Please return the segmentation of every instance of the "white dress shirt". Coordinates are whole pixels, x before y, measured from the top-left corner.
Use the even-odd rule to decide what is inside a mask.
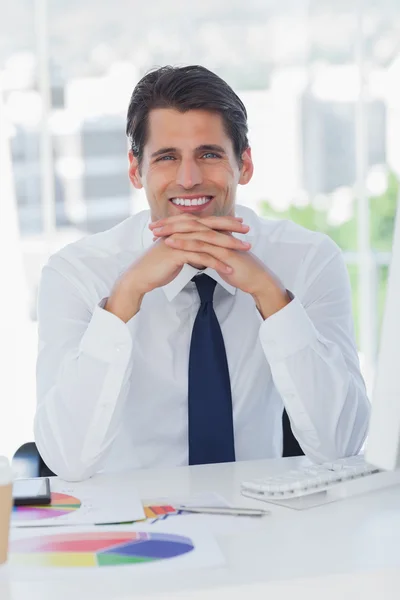
[[[39,346],[37,369],[37,410],[35,420],[35,439],[43,459],[55,473],[68,480],[84,479],[96,472],[159,466],[188,465],[188,362],[192,327],[200,304],[197,290],[191,279],[198,271],[187,264],[172,282],[145,295],[139,312],[127,324],[102,308],[116,281],[128,267],[152,242],[149,211],[143,211],[107,231],[90,236],[70,245],[51,257],[43,271],[38,300]],[[236,236],[252,243],[252,252],[277,275],[295,297],[286,307],[264,321],[251,296],[227,284],[211,268],[203,271],[217,281],[214,297],[214,306],[224,337],[231,380],[236,460],[272,458],[282,456],[282,413],[285,406],[290,418],[293,431],[306,455],[319,462],[357,453],[363,444],[368,424],[369,404],[360,370],[353,329],[350,289],[347,272],[340,250],[328,236],[307,230],[289,221],[261,219],[250,209],[238,206],[236,212],[250,227],[249,233]]]

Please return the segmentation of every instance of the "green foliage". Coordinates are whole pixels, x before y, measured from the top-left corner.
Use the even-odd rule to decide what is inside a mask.
[[[357,214],[355,210],[351,219],[338,226],[331,225],[328,220],[328,211],[314,208],[311,204],[300,207],[292,205],[286,210],[281,212],[274,209],[269,202],[264,200],[260,203],[261,215],[271,218],[289,219],[309,229],[326,233],[345,251],[357,251]],[[381,251],[390,251],[391,249],[396,208],[400,185],[395,173],[391,172],[388,178],[388,187],[384,194],[370,198],[370,211],[371,245],[374,250]]]
[[[371,219],[370,223],[371,231],[371,243],[374,250],[385,251],[391,251],[394,225],[397,202],[399,195],[400,184],[395,174],[391,172],[388,179],[388,187],[386,191],[383,195],[370,198]]]
[[[268,201],[262,201],[260,205],[260,211],[262,215],[270,218],[289,219],[311,230],[318,231],[328,234],[344,251],[357,251],[357,210],[347,222],[337,226],[330,224],[328,218],[328,211],[317,209],[310,204],[300,207],[292,205],[287,210],[280,212],[275,210]],[[388,186],[385,192],[381,195],[370,198],[370,222],[371,246],[374,251],[391,251],[397,201],[400,191],[400,182],[392,171],[388,177]],[[357,338],[358,338],[358,280],[357,265],[349,265],[348,269],[352,288],[352,298]],[[380,267],[378,275],[378,300],[379,322],[381,321],[384,305],[388,271],[388,267]]]

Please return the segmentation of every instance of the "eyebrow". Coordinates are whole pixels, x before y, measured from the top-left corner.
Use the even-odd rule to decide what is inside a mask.
[[[171,147],[163,147],[151,154],[151,158],[159,156],[163,154],[173,153],[177,152],[177,148]]]
[[[212,144],[206,144],[200,146],[196,148],[196,151],[203,152],[207,151],[212,152],[214,152],[222,154],[226,154],[224,148],[218,145]]]
[[[218,145],[212,144],[204,144],[199,146],[195,150],[195,152],[214,152],[222,154],[226,154],[224,148]],[[163,147],[151,154],[151,158],[154,158],[164,154],[173,153],[177,153],[180,151],[174,147]]]

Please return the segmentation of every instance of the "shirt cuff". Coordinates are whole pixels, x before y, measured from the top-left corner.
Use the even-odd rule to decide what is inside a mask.
[[[115,315],[107,311],[103,308],[107,299],[100,302],[96,307],[93,313],[91,320],[81,341],[80,346],[80,352],[102,361],[110,363],[125,361],[127,353],[130,354],[132,349],[132,336],[130,331],[126,324]]]
[[[282,360],[296,353],[316,340],[318,336],[317,330],[298,299],[295,296],[290,303],[273,315],[264,321],[261,325],[259,333],[261,343],[265,354],[269,362]]]

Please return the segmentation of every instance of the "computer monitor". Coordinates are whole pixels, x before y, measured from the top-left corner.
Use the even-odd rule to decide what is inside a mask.
[[[392,251],[392,257],[390,266],[385,309],[381,333],[379,355],[374,388],[371,401],[372,406],[369,430],[365,452],[365,461],[385,470],[393,470],[400,467],[400,207],[398,206],[396,218]]]

